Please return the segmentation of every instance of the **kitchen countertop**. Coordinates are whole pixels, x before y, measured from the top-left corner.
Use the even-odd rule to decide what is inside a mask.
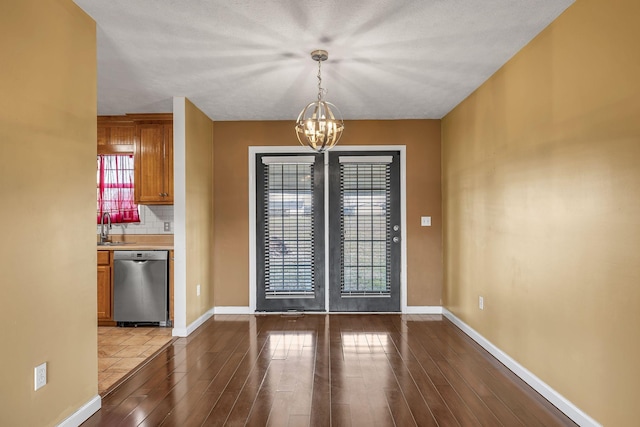
[[[101,251],[130,250],[165,250],[169,251],[174,249],[173,240],[173,235],[148,235],[136,234],[134,235],[110,235],[108,240],[117,244],[107,245],[97,245],[97,250]],[[99,236],[97,236],[97,241],[99,241]]]
[[[97,250],[105,250],[109,251],[122,250],[172,250],[174,249],[173,245],[160,244],[140,243],[125,243],[127,244],[104,245],[97,245]]]

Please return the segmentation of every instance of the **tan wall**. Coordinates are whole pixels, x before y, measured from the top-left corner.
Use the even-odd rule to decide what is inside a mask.
[[[60,422],[97,395],[97,352],[95,216],[96,96],[96,42],[94,22],[70,0],[11,0],[0,2],[0,204],[0,221],[3,225],[3,236],[0,254],[0,426],[50,426]],[[34,392],[34,366],[48,361],[48,384]]]
[[[213,122],[193,104],[189,100],[185,100],[186,192],[185,218],[186,226],[186,302],[187,326],[196,320],[213,306],[212,264],[213,212]],[[199,283],[201,287],[201,295],[197,296],[196,287]]]
[[[442,284],[441,217],[440,162],[440,120],[400,120],[396,121],[351,121],[346,123],[346,129],[339,145],[406,145],[407,167],[408,305],[440,305]],[[215,195],[214,212],[214,281],[216,306],[249,306],[249,275],[248,146],[299,146],[295,136],[293,121],[280,122],[216,122],[214,133],[214,191]],[[420,218],[423,214],[432,216],[432,227],[420,227]]]
[[[640,395],[640,258],[640,82],[639,27],[640,3],[634,0],[617,1],[579,0],[443,120],[443,203],[445,223],[445,303],[447,308],[599,422],[609,426],[636,426],[640,417],[637,400]],[[478,310],[478,295],[484,295],[485,311]]]

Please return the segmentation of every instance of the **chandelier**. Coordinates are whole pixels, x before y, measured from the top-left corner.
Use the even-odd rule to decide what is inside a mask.
[[[328,59],[328,52],[324,50],[314,50],[311,54],[312,59],[318,62],[318,91],[317,100],[307,105],[299,114],[295,128],[297,137],[301,145],[310,147],[317,152],[323,152],[330,149],[336,145],[341,136],[344,129],[344,123],[336,106],[329,102],[324,101],[324,95],[327,91],[322,87],[321,70],[321,63]],[[337,112],[338,116],[334,115],[334,110]]]

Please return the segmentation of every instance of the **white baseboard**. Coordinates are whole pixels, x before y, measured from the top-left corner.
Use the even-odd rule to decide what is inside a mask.
[[[407,306],[402,313],[405,314],[442,314],[444,309],[440,306]],[[256,314],[247,306],[216,306],[214,309],[214,314]],[[286,314],[291,312],[285,311],[281,312],[261,312],[261,314]],[[343,314],[345,313],[331,312],[308,312],[315,314]],[[354,314],[351,312],[344,312],[350,314]],[[364,312],[359,314],[365,314]]]
[[[440,306],[408,306],[403,310],[402,314],[442,314],[444,309]]]
[[[493,344],[476,331],[445,308],[442,313],[447,318],[466,334],[491,354],[519,377],[580,426],[587,427],[601,427],[601,425],[539,378]]]
[[[101,398],[98,394],[90,400],[81,407],[70,416],[61,422],[57,427],[78,427],[96,412],[101,408]]]
[[[246,306],[218,306],[214,308],[214,314],[218,315],[219,314],[254,314],[250,309],[250,307]]]
[[[213,308],[206,312],[201,316],[185,328],[173,328],[172,332],[172,336],[182,337],[186,337],[189,335],[199,327],[215,313]]]

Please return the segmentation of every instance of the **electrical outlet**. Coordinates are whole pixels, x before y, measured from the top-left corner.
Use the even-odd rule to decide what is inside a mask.
[[[484,309],[484,300],[482,296],[479,296],[479,309],[482,310]]]
[[[47,381],[47,363],[45,362],[39,365],[34,368],[34,390],[37,390],[46,385]]]
[[[197,296],[200,296],[201,292],[201,285],[199,284],[197,284],[196,288]]]
[[[421,219],[421,226],[431,226],[431,217],[429,216],[422,216]]]
[[[166,232],[170,232],[171,230],[171,223],[169,222],[164,222],[164,231]]]

